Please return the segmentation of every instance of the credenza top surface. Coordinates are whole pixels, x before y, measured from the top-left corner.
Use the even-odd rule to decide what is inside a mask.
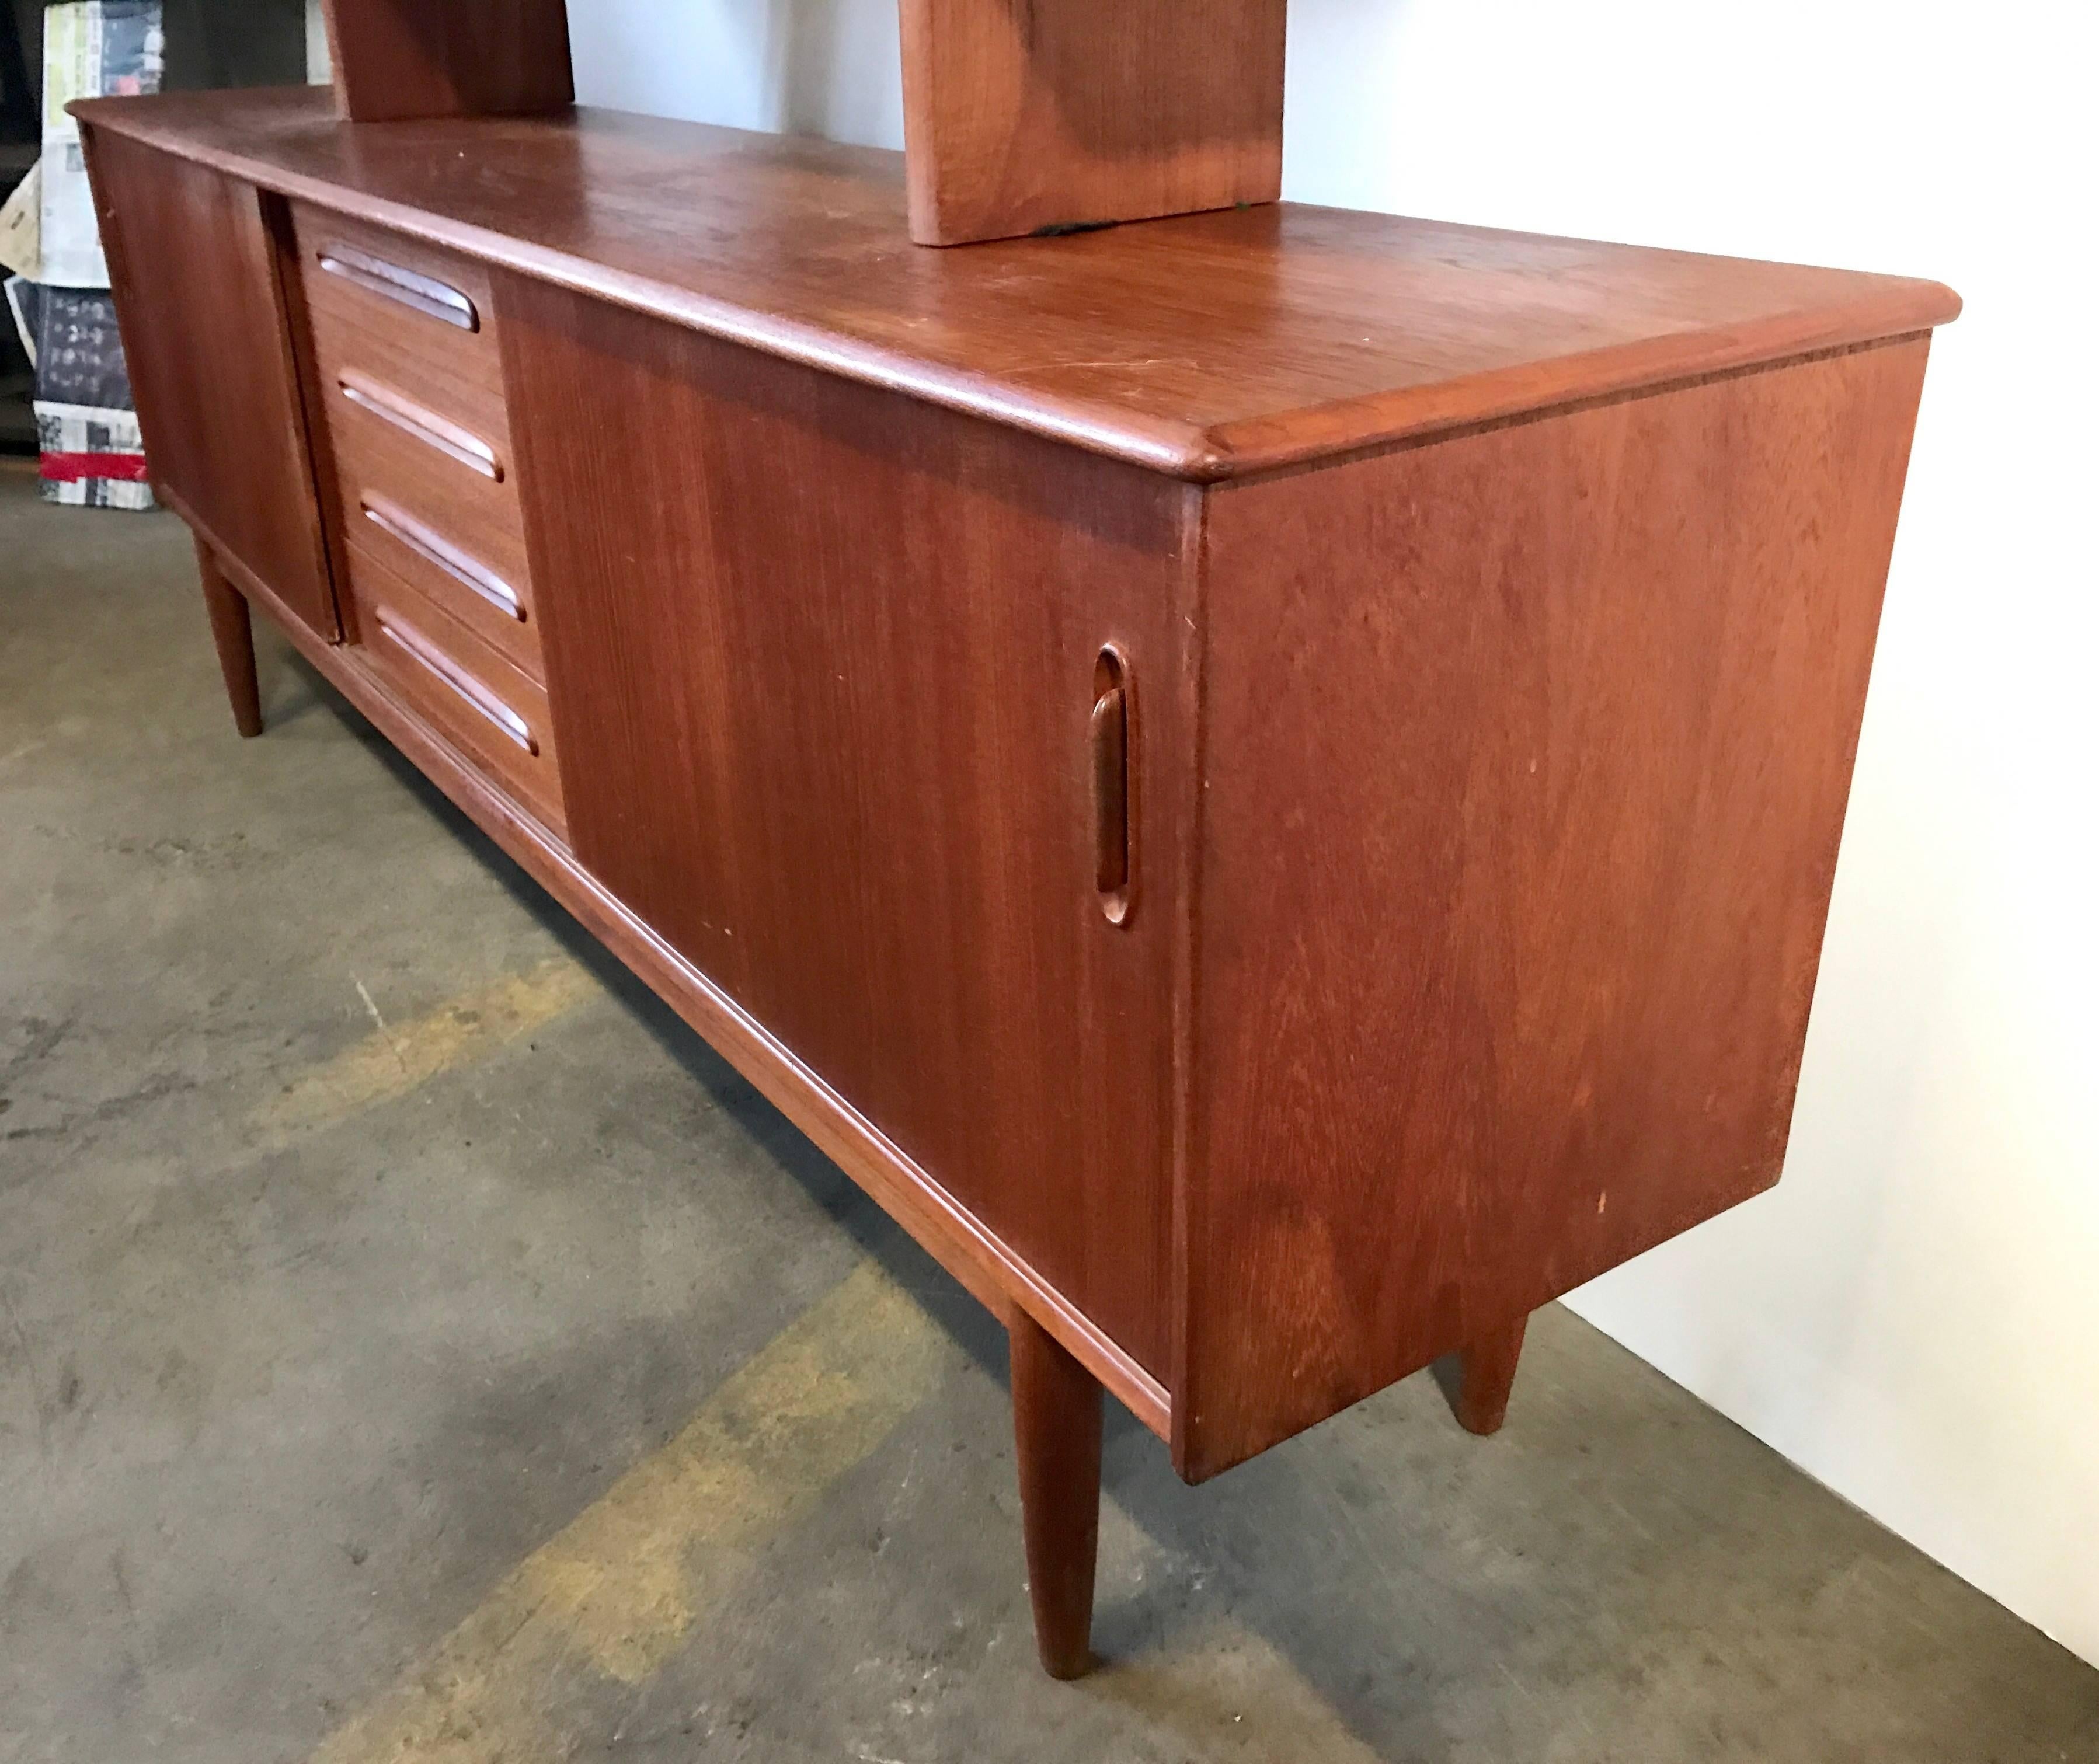
[[[1288,203],[1137,223],[1079,234],[935,250],[906,239],[903,157],[894,152],[583,108],[544,117],[347,125],[325,90],[288,89],[95,100],[75,107],[85,121],[282,191],[765,350],[1196,481],[1215,481],[1628,390],[1916,332],[1955,317],[1960,301],[1938,283],[1561,239]]]

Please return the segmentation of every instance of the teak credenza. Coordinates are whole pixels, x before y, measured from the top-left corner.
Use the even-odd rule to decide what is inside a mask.
[[[1086,1663],[1103,1385],[1164,1440],[1187,1480],[1210,1477],[1449,1353],[1467,1356],[1461,1419],[1498,1426],[1533,1309],[1777,1180],[1930,330],[1959,309],[1936,284],[1556,240],[1281,204],[938,253],[909,244],[898,156],[611,114],[349,124],[305,92],[99,101],[79,106],[156,481],[196,533],[208,609],[240,731],[260,729],[249,609],[260,606],[341,692],[1006,1322],[1038,1639],[1054,1673]]]

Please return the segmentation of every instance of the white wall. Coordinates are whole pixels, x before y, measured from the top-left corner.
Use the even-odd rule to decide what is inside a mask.
[[[325,84],[332,78],[332,63],[322,0],[306,0],[306,33],[308,79],[310,83]]]
[[[2094,934],[2099,805],[2099,577],[2088,528],[2099,487],[2087,253],[2093,212],[2090,9],[2014,5],[1983,13],[1889,0],[1769,0],[1753,8],[1639,0],[1485,4],[1481,0],[1304,0],[1294,8],[1287,177],[1294,196],[1510,226],[1931,275],[1956,286],[1969,309],[1935,343],[1860,753],[1784,1185],[1774,1193],[1592,1286],[1574,1308],[1939,1559],[2092,1660],[2099,1661],[2099,946]]]
[[[1779,1190],[1593,1285],[1571,1301],[1581,1313],[1960,1573],[2095,1662],[2099,1657],[2099,949],[2093,831],[2099,804],[2099,580],[2088,530],[2099,495],[2090,279],[2078,273],[2094,225],[2091,8],[2031,3],[1957,11],[1929,0],[1767,0],[1755,7],[1632,0],[1293,0],[1286,183],[1292,197],[1558,232],[1927,275],[1957,287],[1969,310],[1936,343],[1864,737],[1785,1182]],[[895,146],[901,140],[892,0],[594,0],[574,11],[579,85],[586,100]]]
[[[895,0],[570,0],[572,46],[579,101],[746,128],[816,134],[856,143],[899,147],[902,145],[900,53]]]

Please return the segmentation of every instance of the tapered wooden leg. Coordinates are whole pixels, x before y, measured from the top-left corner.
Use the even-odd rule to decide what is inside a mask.
[[[199,539],[196,547],[203,591],[221,669],[238,732],[244,737],[259,737],[263,729],[249,607],[247,600],[228,580],[209,548]]]
[[[1017,1308],[1009,1326],[1017,1461],[1031,1595],[1039,1654],[1045,1670],[1058,1680],[1081,1677],[1093,1665],[1090,1639],[1098,1538],[1102,1422],[1102,1388],[1068,1352]]]
[[[1461,1426],[1475,1435],[1489,1436],[1497,1432],[1503,1423],[1528,1324],[1527,1315],[1504,1328],[1481,1336],[1462,1350],[1462,1383],[1454,1410]]]

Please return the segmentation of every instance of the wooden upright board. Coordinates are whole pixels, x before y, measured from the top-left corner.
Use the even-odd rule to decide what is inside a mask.
[[[324,0],[335,86],[343,117],[354,121],[543,112],[564,108],[574,100],[565,0]]]
[[[948,244],[1275,200],[1280,191],[1286,0],[901,0],[910,235],[921,244]]]

